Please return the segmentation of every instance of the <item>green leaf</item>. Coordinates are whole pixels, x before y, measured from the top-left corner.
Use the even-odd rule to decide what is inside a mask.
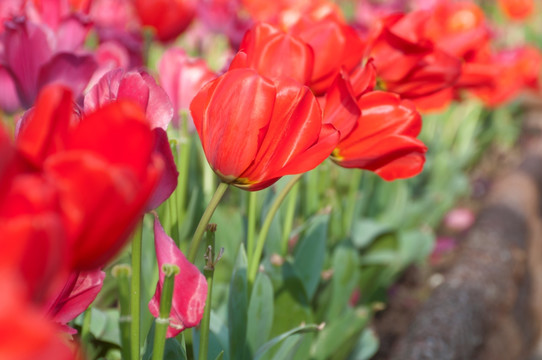
[[[254,357],[254,360],[258,360],[262,358],[268,351],[276,345],[293,335],[305,333],[310,332],[316,332],[320,329],[318,325],[312,324],[310,325],[305,325],[297,327],[291,330],[277,336],[266,343],[259,348]]]
[[[357,253],[353,248],[345,246],[339,246],[334,252],[332,262],[332,266],[333,274],[331,280],[331,299],[328,308],[326,319],[329,321],[339,316],[347,307],[351,295],[358,283],[360,277],[359,262],[359,258]]]
[[[352,237],[352,241],[355,247],[359,249],[363,249],[368,246],[376,239],[381,236],[392,233],[393,229],[389,225],[383,224],[372,219],[362,219],[357,221],[353,224]]]
[[[267,340],[271,332],[273,317],[273,287],[271,281],[268,276],[263,273],[259,273],[256,278],[253,287],[248,310],[247,341],[249,349],[252,354]]]
[[[180,360],[187,360],[187,356],[186,351],[182,346],[177,340],[176,338],[170,338],[166,340],[164,354],[164,359],[167,360],[171,359]],[[142,360],[151,360],[153,352],[154,342],[155,323],[153,323],[146,338],[145,350],[143,354]]]
[[[399,249],[404,267],[405,267],[413,263],[418,263],[424,261],[431,253],[434,246],[435,238],[434,234],[429,231],[422,231],[414,230],[412,231],[403,232],[399,234]]]
[[[105,311],[92,307],[91,312],[90,333],[98,340],[120,346],[120,336],[118,324],[119,314],[118,310],[114,309],[110,309]],[[77,317],[74,321],[75,324],[81,326],[84,313]]]
[[[379,346],[379,341],[374,332],[374,331],[367,327],[362,333],[354,349],[348,358],[348,360],[369,360],[375,355],[378,350]]]
[[[243,243],[239,249],[235,266],[230,283],[230,293],[228,305],[228,319],[229,341],[230,359],[242,360],[247,358],[246,347],[247,319],[248,297],[247,270],[247,259]]]
[[[312,358],[319,360],[327,359],[339,352],[342,354],[348,354],[356,343],[358,333],[366,326],[370,319],[370,312],[364,308],[352,309],[351,308],[344,312],[341,317],[331,320],[319,334],[316,340],[313,344],[311,351]]]
[[[326,244],[328,224],[330,218],[329,214],[316,215],[311,221],[308,228],[297,247],[294,257],[294,268],[299,276],[309,300],[311,300],[315,293],[321,278],[321,273],[325,258]]]
[[[216,356],[215,360],[222,360],[224,356],[224,350],[223,350]]]
[[[275,290],[275,307],[272,330],[270,336],[276,336],[304,323],[309,323],[313,322],[313,315],[303,285],[293,267],[291,263],[285,262],[280,269],[280,278],[274,278],[273,286]]]

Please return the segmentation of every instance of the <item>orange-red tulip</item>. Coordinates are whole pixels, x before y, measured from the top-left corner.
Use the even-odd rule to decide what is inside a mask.
[[[386,180],[412,177],[421,172],[425,159],[426,146],[420,141],[416,139],[421,129],[421,118],[413,103],[407,100],[402,100],[397,94],[375,91],[363,95],[358,102],[361,109],[362,115],[352,132],[340,142],[332,155],[332,160],[344,168],[359,168],[373,171]]]
[[[339,107],[354,100],[348,92],[339,97],[341,104],[337,104],[331,100],[326,102],[326,108],[322,111],[316,99],[310,90],[291,78],[279,78],[272,80],[260,75],[252,68],[230,70],[220,77],[206,84],[194,99],[191,105],[191,111],[207,160],[215,172],[221,177],[222,181],[247,190],[259,190],[272,184],[282,176],[301,173],[311,170],[329,156],[339,140],[340,134],[335,126],[325,121],[324,114],[329,117]],[[345,112],[354,123],[359,117],[359,113]]]

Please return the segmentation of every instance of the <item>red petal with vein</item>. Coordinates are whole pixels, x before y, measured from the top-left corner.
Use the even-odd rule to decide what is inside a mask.
[[[159,307],[162,288],[165,277],[161,267],[165,264],[172,264],[178,266],[180,270],[179,274],[175,276],[172,306],[170,314],[170,325],[168,328],[166,336],[168,338],[174,337],[186,328],[197,326],[200,322],[203,314],[207,296],[207,283],[205,278],[194,264],[190,263],[179,249],[171,238],[166,234],[159,221],[158,217],[155,216],[154,226],[155,246],[159,270],[159,279],[154,296],[149,303],[149,310],[155,317],[159,317]]]
[[[227,72],[217,79],[207,84],[196,96],[191,105],[191,112],[208,161],[213,169],[221,174],[223,178],[232,180],[237,178],[253,163],[267,129],[273,113],[273,107],[276,95],[276,89],[270,81],[260,76],[252,69],[236,69]]]

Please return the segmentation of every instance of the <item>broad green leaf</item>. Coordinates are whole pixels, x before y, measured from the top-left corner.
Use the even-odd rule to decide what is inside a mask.
[[[228,321],[229,341],[230,359],[242,360],[247,358],[246,347],[247,318],[248,298],[247,269],[247,259],[243,243],[241,244],[238,253],[230,284],[230,290],[228,306]]]
[[[372,358],[376,353],[379,347],[379,341],[375,334],[373,330],[369,328],[365,328],[358,340],[356,346],[348,358],[348,360],[368,360]]]
[[[320,326],[313,324],[309,325],[305,325],[299,326],[291,330],[277,336],[266,343],[260,347],[254,356],[254,360],[258,360],[262,358],[268,351],[276,345],[293,335],[305,333],[310,332],[316,332],[320,330]]]
[[[309,323],[313,322],[313,317],[309,301],[307,297],[303,286],[291,263],[285,262],[280,269],[280,277],[272,284],[275,291],[275,307],[272,330],[270,336],[276,336],[304,323]]]
[[[294,267],[299,276],[309,300],[313,297],[321,278],[321,272],[323,267],[325,256],[328,224],[330,218],[329,214],[325,214],[314,217],[296,249],[294,257]]]
[[[389,225],[383,224],[372,219],[361,219],[356,221],[353,225],[352,236],[352,241],[354,245],[359,249],[363,249],[368,246],[377,238],[386,234],[392,233],[393,229]]]
[[[249,349],[252,354],[267,340],[271,332],[273,317],[273,289],[271,281],[268,276],[263,273],[259,273],[256,278],[253,287],[248,310],[247,341]]]
[[[335,353],[339,352],[348,354],[354,346],[357,340],[357,336],[370,320],[370,312],[364,308],[352,309],[350,308],[339,317],[330,321],[319,334],[311,349],[311,358],[318,360],[323,360],[332,358]]]
[[[345,246],[340,246],[334,251],[332,265],[333,274],[331,280],[331,297],[326,316],[327,322],[339,316],[347,307],[351,295],[358,284],[360,275],[359,264],[359,258],[357,253],[353,248]]]

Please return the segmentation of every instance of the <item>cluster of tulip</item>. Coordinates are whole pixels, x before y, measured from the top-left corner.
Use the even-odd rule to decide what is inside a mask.
[[[413,1],[379,7],[379,15],[362,0],[357,25],[349,25],[337,4],[324,0],[227,1],[65,0],[5,0],[0,5],[0,107],[7,118],[0,130],[0,334],[0,359],[71,359],[83,356],[65,334],[77,333],[65,325],[85,310],[99,293],[105,274],[102,269],[121,251],[145,214],[159,207],[175,190],[179,176],[168,139],[168,128],[182,128],[188,110],[208,163],[223,183],[254,192],[269,187],[284,176],[308,172],[328,158],[341,167],[370,170],[387,181],[415,176],[422,171],[427,147],[417,138],[423,125],[420,112],[440,110],[465,96],[477,96],[489,106],[504,104],[525,88],[537,89],[542,55],[530,46],[495,51],[492,31],[480,8],[470,1]],[[167,235],[155,214],[155,247],[159,265],[174,264],[181,269],[176,278],[167,337],[175,336],[186,327],[197,326],[203,314],[207,292],[206,279]],[[196,19],[191,36],[197,38],[202,30],[223,32],[237,51],[220,74],[213,73],[201,59],[190,59],[182,49],[169,45],[158,65],[159,84],[142,67],[149,38],[142,33],[142,25],[150,26],[156,39],[166,44],[177,38]],[[158,318],[165,275],[161,267],[156,293],[148,307]],[[513,17],[527,16],[530,10],[507,7],[507,0],[501,3]],[[408,4],[413,11],[394,12]]]

